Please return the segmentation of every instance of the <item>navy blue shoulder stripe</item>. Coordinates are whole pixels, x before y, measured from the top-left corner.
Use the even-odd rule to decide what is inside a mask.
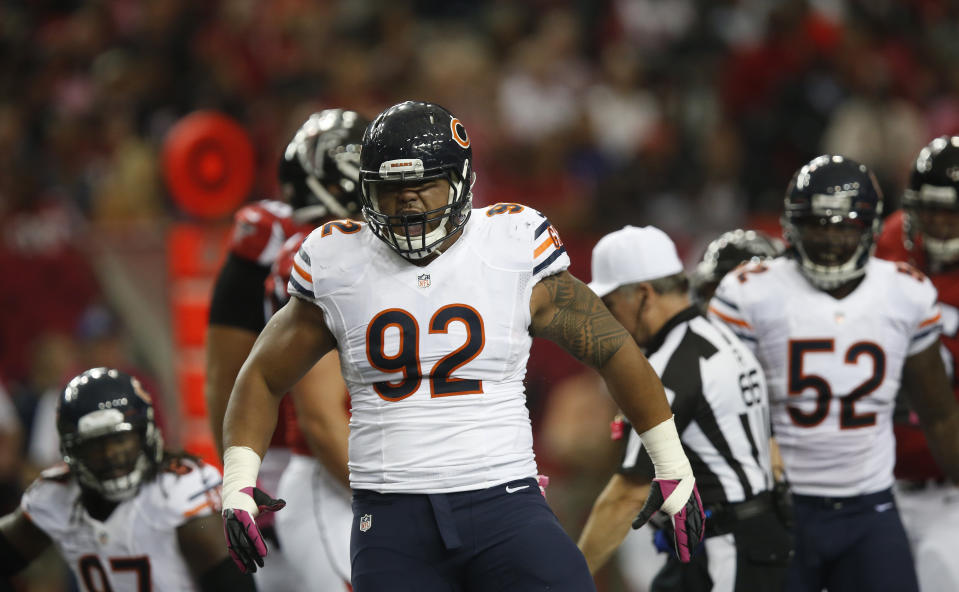
[[[310,257],[309,256],[305,248],[301,247],[299,250],[299,254],[302,259],[307,265],[311,265]]]
[[[734,331],[734,334],[739,338],[744,341],[749,341],[754,343],[758,343],[758,339],[756,337],[749,335],[737,332]]]
[[[533,271],[534,275],[540,272],[541,270],[546,268],[562,254],[566,252],[564,245],[555,251],[546,259],[535,267]]]
[[[713,298],[719,301],[728,307],[734,310],[739,311],[739,307],[733,303],[721,297],[714,294]]]
[[[550,225],[548,218],[537,228],[534,234],[534,239],[538,237],[545,232]]]
[[[941,330],[941,327],[937,324],[917,334],[913,337],[911,341],[915,342],[925,337],[931,333]]]
[[[309,289],[300,284],[295,277],[291,276],[289,284],[291,286],[299,293],[312,299],[314,296],[313,291]]]

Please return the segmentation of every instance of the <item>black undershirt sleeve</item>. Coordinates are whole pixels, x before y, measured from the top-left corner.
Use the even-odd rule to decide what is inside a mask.
[[[258,334],[265,326],[265,312],[264,308],[265,294],[264,283],[269,273],[269,267],[239,257],[230,253],[216,280],[209,312],[209,324],[233,327],[249,330]]]

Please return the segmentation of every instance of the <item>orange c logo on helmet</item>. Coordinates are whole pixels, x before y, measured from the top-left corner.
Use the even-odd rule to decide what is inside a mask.
[[[467,134],[465,127],[458,118],[452,118],[451,123],[451,130],[453,139],[464,149],[470,147],[470,140]]]

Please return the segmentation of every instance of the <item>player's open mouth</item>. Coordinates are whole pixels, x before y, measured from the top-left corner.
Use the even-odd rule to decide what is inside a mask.
[[[425,214],[420,212],[402,212],[403,217],[406,224],[394,226],[394,232],[408,236],[419,236],[423,233],[426,220]]]

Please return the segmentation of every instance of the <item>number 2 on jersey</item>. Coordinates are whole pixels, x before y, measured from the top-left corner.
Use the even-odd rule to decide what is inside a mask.
[[[419,327],[415,318],[407,311],[400,309],[388,309],[377,314],[370,322],[367,329],[367,354],[369,362],[374,368],[387,373],[403,373],[397,380],[374,382],[374,389],[381,398],[390,401],[399,401],[415,393],[419,388],[423,377],[419,355]],[[429,334],[447,333],[452,322],[462,322],[467,330],[467,338],[465,343],[435,363],[429,374],[431,397],[437,397],[483,393],[482,380],[455,378],[450,377],[452,373],[476,357],[485,347],[485,332],[481,315],[473,308],[464,304],[451,304],[441,308],[434,314],[429,323]],[[399,350],[393,355],[386,355],[384,339],[385,331],[394,326],[399,332]]]
[[[818,375],[803,373],[803,358],[805,354],[830,353],[834,352],[834,339],[811,339],[789,341],[789,354],[788,392],[790,396],[797,396],[807,389],[813,389],[816,393],[816,407],[811,412],[807,412],[793,405],[787,405],[788,412],[794,424],[803,427],[813,427],[821,423],[828,415],[833,398],[832,388],[826,379]],[[845,352],[844,358],[845,364],[857,364],[860,357],[864,354],[872,358],[873,370],[872,375],[847,395],[838,397],[841,405],[839,424],[841,429],[852,429],[874,425],[876,421],[876,414],[872,412],[857,415],[854,404],[877,389],[883,381],[885,372],[885,356],[881,347],[875,343],[862,341],[854,344]]]

